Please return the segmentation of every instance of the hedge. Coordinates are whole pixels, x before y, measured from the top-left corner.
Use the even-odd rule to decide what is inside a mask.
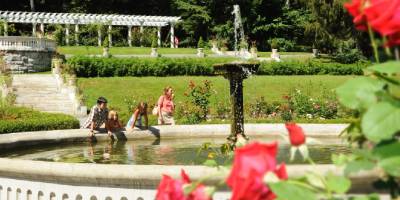
[[[68,129],[74,129],[79,128],[79,121],[73,117],[68,115],[62,114],[44,113],[27,108],[10,106],[5,107],[0,107],[0,134],[9,133],[21,132],[36,131],[57,130]]]
[[[77,56],[68,59],[67,63],[75,72],[78,77],[102,77],[125,76],[171,76],[190,75],[194,76],[209,75],[214,75],[213,65],[219,63],[231,62],[234,58],[113,58],[91,57]],[[369,63],[344,64],[328,62],[324,62],[317,60],[307,60],[305,61],[290,61],[278,62],[262,62],[259,70],[256,74],[261,75],[317,75],[321,74],[338,75],[363,75],[363,70]]]

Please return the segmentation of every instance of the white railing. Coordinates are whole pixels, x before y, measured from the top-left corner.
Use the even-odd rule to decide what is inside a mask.
[[[156,190],[152,189],[133,189],[109,187],[76,186],[51,183],[39,182],[6,178],[0,178],[0,199],[3,200],[154,200],[156,195]],[[225,200],[230,198],[230,193],[226,192],[217,192],[214,196],[214,200]]]
[[[9,36],[3,36],[5,37],[0,37],[0,50],[7,50],[28,51],[56,51],[56,45],[55,41],[43,38],[31,37]]]

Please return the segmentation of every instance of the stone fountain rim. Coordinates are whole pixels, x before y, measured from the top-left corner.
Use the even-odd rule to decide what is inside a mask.
[[[214,174],[216,169],[203,166],[188,166],[172,165],[168,166],[154,165],[115,165],[93,164],[82,164],[60,163],[3,158],[0,158],[0,177],[4,177],[18,179],[73,185],[98,186],[128,188],[136,188],[139,184],[141,189],[148,188],[152,189],[156,188],[163,174],[168,174],[174,177],[179,177],[180,169],[185,169],[193,180],[198,180],[206,174]],[[4,149],[35,144],[54,143],[66,141],[83,140],[87,138],[87,130],[73,130],[49,131],[17,133],[0,135],[0,147]],[[157,130],[161,139],[188,137],[202,137],[206,136],[217,137],[226,136],[226,130],[229,130],[229,125],[185,125],[181,126],[170,126],[154,127],[153,132],[147,131],[138,131],[126,134],[127,139],[154,139],[155,130]],[[348,126],[345,124],[300,124],[310,137],[320,137],[337,138],[339,132]],[[343,170],[332,165],[317,165],[315,168],[307,165],[289,165],[287,168],[289,175],[293,177],[303,175],[305,171],[315,171],[316,167],[319,173],[325,174],[329,171],[333,171],[341,176]],[[246,130],[253,133],[248,133],[249,136],[265,135],[267,133],[273,135],[285,131],[284,124],[246,124]],[[359,181],[361,185],[358,189],[365,189],[365,180],[373,181],[378,177],[378,172],[374,172],[362,173],[353,177],[354,180]],[[99,141],[108,139],[106,134],[97,135]],[[216,175],[209,182],[215,182],[219,178],[225,177]],[[176,133],[177,130],[188,130],[190,133]],[[319,127],[322,131],[319,133],[315,132]],[[334,134],[327,132],[335,131]]]

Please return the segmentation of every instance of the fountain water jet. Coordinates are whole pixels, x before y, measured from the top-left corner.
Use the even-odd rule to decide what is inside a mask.
[[[251,58],[251,54],[249,52],[247,48],[240,45],[238,44],[247,44],[246,38],[245,37],[243,25],[241,15],[240,9],[239,5],[234,5],[234,9],[232,13],[235,17],[234,22],[234,26],[235,42],[234,46],[235,56],[238,56],[246,58]]]
[[[214,65],[214,70],[217,75],[221,75],[228,79],[230,83],[230,89],[231,111],[232,115],[231,128],[231,132],[228,140],[235,144],[237,140],[237,136],[240,135],[247,139],[247,137],[244,132],[244,128],[243,95],[243,80],[249,77],[253,72],[257,72],[259,67],[259,63],[233,62],[232,63],[220,64]]]

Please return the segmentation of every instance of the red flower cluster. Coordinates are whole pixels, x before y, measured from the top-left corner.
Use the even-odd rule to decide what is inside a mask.
[[[287,131],[288,129],[290,142],[292,146],[297,147],[302,145],[306,142],[306,138],[304,132],[300,126],[299,126],[295,123],[287,123],[285,124]]]
[[[344,5],[345,7],[354,18],[353,20],[358,30],[367,30],[368,25],[383,36],[387,36],[389,40],[387,45],[391,46],[396,45],[400,45],[400,0],[352,0],[352,1]]]
[[[254,143],[235,150],[235,156],[232,170],[226,182],[228,186],[232,188],[232,200],[272,200],[276,198],[275,194],[271,191],[263,181],[264,175],[268,172],[274,172],[279,179],[288,179],[285,164],[277,166],[276,162],[276,158],[278,146],[277,143],[267,144]]]
[[[184,185],[192,183],[191,182],[189,176],[186,174],[184,170],[182,170],[181,173],[182,180],[175,180],[169,176],[167,175],[163,175],[163,177],[159,185],[158,190],[156,196],[156,200],[211,200],[211,198],[206,194],[205,190],[205,186],[201,184],[197,185],[195,190],[190,193],[189,195],[185,196],[183,189]]]

